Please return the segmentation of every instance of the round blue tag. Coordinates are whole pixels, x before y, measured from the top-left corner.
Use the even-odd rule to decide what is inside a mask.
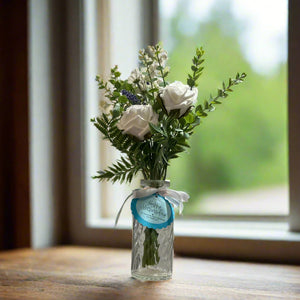
[[[174,218],[174,211],[172,205],[164,197],[156,193],[149,196],[141,198],[134,198],[131,203],[131,207],[132,213],[139,223],[149,228],[158,229],[165,228],[173,222]]]

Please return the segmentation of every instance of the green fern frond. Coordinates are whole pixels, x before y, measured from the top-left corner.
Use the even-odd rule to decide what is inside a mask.
[[[101,171],[97,171],[98,175],[91,177],[94,179],[98,179],[99,181],[103,181],[105,180],[114,182],[119,181],[121,183],[125,181],[126,182],[131,182],[133,176],[137,174],[137,173],[140,169],[138,165],[133,164],[129,161],[123,157],[122,157],[105,170]]]

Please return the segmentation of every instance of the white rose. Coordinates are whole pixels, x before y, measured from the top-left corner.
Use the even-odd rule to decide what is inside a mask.
[[[145,135],[150,131],[149,123],[153,123],[153,124],[157,125],[158,121],[158,116],[153,110],[152,105],[132,105],[124,112],[122,116],[117,125],[118,129],[123,130],[123,133],[129,134],[134,136],[143,141]]]
[[[191,90],[188,85],[184,85],[181,81],[176,81],[162,89],[161,97],[163,101],[165,107],[168,112],[178,109],[180,110],[180,116],[184,114],[190,107],[196,103],[198,94],[198,89],[194,86]]]

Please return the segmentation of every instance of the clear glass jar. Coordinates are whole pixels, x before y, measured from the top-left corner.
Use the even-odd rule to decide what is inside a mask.
[[[174,222],[173,222],[167,227],[160,229],[155,229],[144,226],[136,220],[133,215],[132,247],[132,256],[131,271],[132,277],[142,281],[153,281],[166,280],[172,277],[173,260],[174,252],[173,248],[174,234],[173,228]],[[141,187],[152,187],[157,188],[162,187],[166,188],[170,186],[170,181],[152,180],[141,180]]]

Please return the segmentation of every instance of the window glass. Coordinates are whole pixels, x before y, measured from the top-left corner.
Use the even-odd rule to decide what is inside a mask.
[[[85,101],[85,121],[84,125],[85,133],[85,186],[87,221],[88,225],[96,225],[100,218],[106,218],[115,217],[124,200],[131,190],[139,186],[139,178],[133,181],[131,185],[125,184],[106,182],[100,182],[91,179],[91,176],[96,175],[98,170],[104,169],[120,158],[120,153],[106,141],[102,140],[102,136],[89,120],[101,113],[100,105],[104,98],[102,93],[98,90],[95,76],[100,74],[106,81],[110,73],[110,69],[117,64],[122,74],[122,79],[126,79],[130,74],[131,70],[138,66],[138,51],[142,48],[143,32],[141,9],[141,2],[138,0],[114,0],[110,1],[88,1],[85,5],[86,17],[84,25],[85,35],[85,43],[83,48],[85,57],[84,69]],[[124,209],[122,216],[125,220],[130,219],[131,213],[130,209]]]
[[[248,75],[243,86],[238,86],[230,97],[204,120],[202,124],[191,138],[191,150],[178,159],[172,161],[168,176],[171,180],[171,188],[187,191],[191,195],[190,202],[185,208],[185,215],[200,214],[236,214],[287,215],[288,211],[287,130],[287,29],[288,7],[287,0],[243,0],[208,0],[204,1],[190,0],[159,0],[160,18],[160,39],[168,52],[171,71],[168,79],[170,83],[176,79],[186,83],[186,78],[196,46],[202,45],[206,53],[205,70],[199,82],[199,102],[208,99],[210,93],[215,93],[222,81],[234,76],[238,72],[244,72]]]

